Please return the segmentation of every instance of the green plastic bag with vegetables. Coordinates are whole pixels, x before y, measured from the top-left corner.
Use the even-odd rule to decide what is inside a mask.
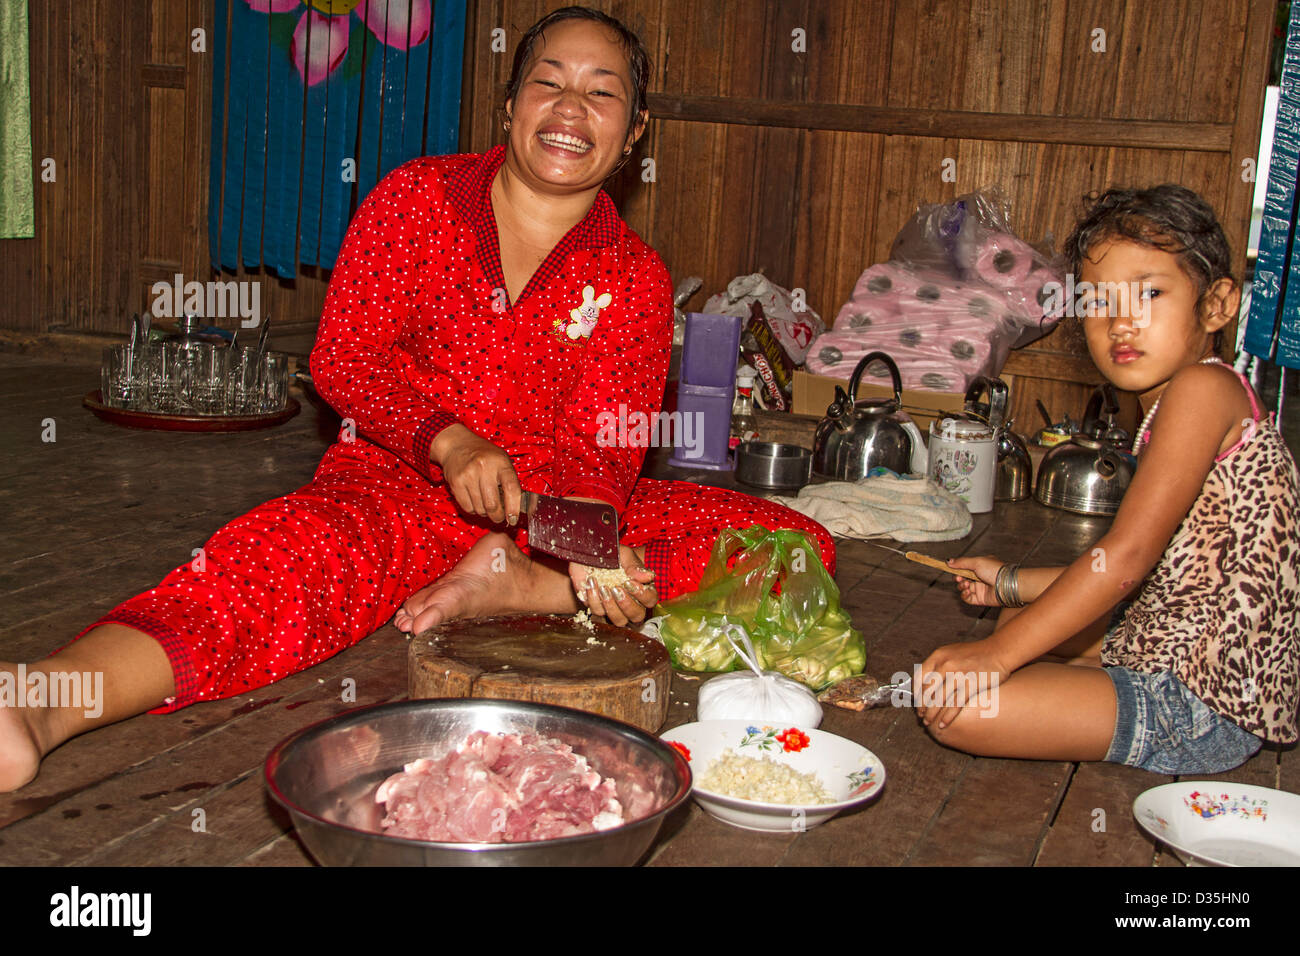
[[[690,671],[730,671],[742,665],[725,637],[723,628],[727,623],[743,625],[752,640],[760,665],[817,689],[865,670],[865,644],[840,606],[838,588],[822,563],[815,542],[802,532],[786,530],[771,531],[757,524],[745,530],[727,529],[720,533],[697,590],[660,603],[655,612],[662,617],[659,631],[675,668]]]

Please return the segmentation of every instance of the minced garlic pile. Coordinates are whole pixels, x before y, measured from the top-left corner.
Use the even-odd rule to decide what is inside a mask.
[[[609,588],[620,587],[636,583],[626,573],[624,569],[620,568],[609,569],[605,568],[595,568],[587,567],[589,577],[598,585]]]
[[[772,760],[743,757],[731,751],[727,751],[710,765],[697,784],[702,789],[723,795],[760,802],[803,806],[835,802],[815,774],[798,772],[786,765]]]
[[[630,585],[639,584],[630,578],[622,568],[609,569],[586,567],[588,574],[588,580],[592,581],[599,587],[610,588],[626,588]],[[590,630],[594,630],[589,612],[581,609],[574,618],[576,624]],[[578,600],[585,604],[587,600],[585,589],[576,590]],[[653,571],[651,577],[653,581]]]

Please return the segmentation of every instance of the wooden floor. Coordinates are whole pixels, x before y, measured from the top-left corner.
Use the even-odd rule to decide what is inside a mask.
[[[102,423],[81,407],[81,397],[97,385],[95,369],[0,355],[0,511],[7,520],[0,555],[0,657],[33,660],[62,645],[96,617],[187,560],[218,526],[251,506],[306,483],[332,435],[333,423],[304,400],[304,413],[277,430],[208,436],[134,431]],[[387,627],[327,662],[247,697],[198,705],[168,716],[145,715],[69,742],[49,757],[34,784],[0,799],[0,863],[15,865],[312,865],[287,821],[264,795],[261,762],[275,742],[307,724],[354,706],[339,699],[342,679],[355,680],[358,705],[400,699],[405,695],[405,637]],[[647,860],[652,865],[1180,865],[1137,829],[1129,807],[1139,792],[1172,779],[1113,765],[972,758],[933,743],[910,710],[885,707],[859,714],[829,708],[822,729],[857,740],[882,758],[889,778],[875,802],[803,834],[758,835],[713,821],[692,804],[669,821]],[[842,541],[837,578],[845,605],[868,642],[868,671],[881,678],[909,669],[937,645],[988,634],[993,620],[961,604],[947,578],[859,542]],[[991,553],[1032,563],[1063,564],[1088,548],[1104,529],[1104,521],[1070,516],[1029,502],[999,505],[965,540],[927,547],[938,556]],[[1267,749],[1224,779],[1300,791],[1300,759],[1294,750]],[[698,680],[675,679],[669,725],[692,721]]]

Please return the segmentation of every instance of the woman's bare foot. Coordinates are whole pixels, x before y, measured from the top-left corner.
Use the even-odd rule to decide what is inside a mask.
[[[415,633],[452,620],[522,612],[547,613],[575,613],[579,606],[566,572],[525,555],[507,533],[493,532],[481,538],[452,570],[433,583],[411,595],[396,612],[393,623],[401,631]]]
[[[24,666],[26,681],[18,682],[18,666],[0,661],[0,678],[24,706],[0,706],[0,793],[19,789],[35,778],[44,757],[68,739],[82,733],[145,712],[176,692],[170,660],[158,641],[144,633],[117,623],[97,626],[59,653]],[[44,699],[37,701],[29,698],[29,684]],[[32,680],[35,674],[45,675],[40,684]]]
[[[36,725],[43,714],[39,709],[0,704],[0,792],[8,792],[18,789],[34,779],[45,751],[42,746]],[[25,694],[26,689],[17,687],[17,666],[7,662],[0,662],[0,672],[11,676],[14,681],[15,694]]]

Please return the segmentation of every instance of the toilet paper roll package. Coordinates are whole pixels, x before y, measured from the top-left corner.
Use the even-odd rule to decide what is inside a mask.
[[[853,330],[842,332],[832,331],[818,338],[806,361],[806,367],[811,373],[848,380],[860,360],[870,352],[885,351],[898,365],[903,389],[963,393],[979,375],[991,374],[986,370],[1006,358],[989,339],[945,338],[928,349],[914,348],[865,339]],[[890,386],[891,381],[887,367],[881,362],[867,367],[861,378],[862,383]]]
[[[809,372],[848,379],[860,358],[872,351],[885,351],[897,363],[904,388],[937,391],[964,391],[978,375],[997,375],[1019,330],[1019,321],[1005,298],[982,283],[962,281],[940,273],[911,271],[892,262],[870,267],[857,284],[853,298],[839,311],[834,328],[816,339],[805,362]],[[884,364],[865,370],[863,381],[890,384]]]
[[[997,189],[985,189],[948,203],[921,207],[897,235],[889,261],[866,268],[838,313],[833,328],[816,339],[808,353],[805,366],[813,373],[849,379],[858,359],[872,351],[886,351],[898,365],[904,388],[940,391],[964,391],[978,375],[998,376],[1013,344],[1042,335],[1061,315],[1046,312],[1064,300],[1058,291],[1065,283],[1057,259],[1020,239],[1010,228],[1007,204]],[[883,363],[876,373],[888,385]],[[873,380],[869,369],[863,380]]]
[[[1049,249],[1035,247],[1018,236],[1010,225],[1010,206],[1002,190],[994,185],[963,196],[952,202],[922,206],[900,231],[892,247],[890,265],[901,270],[944,274],[953,279],[985,285],[991,292],[1000,293],[1008,312],[1024,327],[1049,326],[1060,318],[1060,308],[1048,315],[1043,308],[1051,296],[1043,293],[1043,287],[1051,283],[1064,283],[1062,260]]]

